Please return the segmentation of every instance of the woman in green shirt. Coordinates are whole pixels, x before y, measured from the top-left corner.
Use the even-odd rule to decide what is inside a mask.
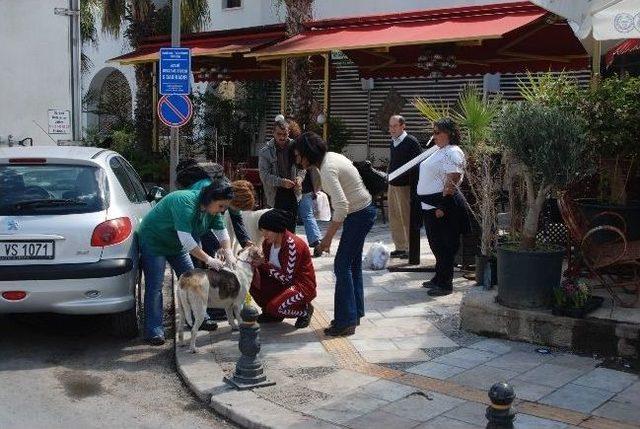
[[[165,341],[162,320],[163,311],[162,290],[166,261],[178,276],[194,268],[190,255],[206,264],[210,268],[218,270],[224,266],[224,262],[205,253],[195,240],[210,231],[218,236],[222,249],[230,253],[230,245],[221,213],[227,210],[233,197],[233,191],[230,183],[225,180],[217,180],[201,190],[184,190],[172,192],[161,200],[144,218],[138,231],[141,253],[141,261],[145,279],[145,320],[144,333],[145,339],[154,345],[161,345]]]

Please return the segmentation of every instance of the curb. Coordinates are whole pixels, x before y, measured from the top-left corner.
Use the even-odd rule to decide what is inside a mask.
[[[252,391],[237,391],[223,381],[224,371],[214,360],[212,356],[213,347],[208,340],[208,332],[199,332],[197,340],[200,353],[192,354],[178,346],[178,340],[176,331],[174,350],[178,375],[194,394],[218,413],[244,428],[251,429],[336,429],[341,427],[298,412],[293,411],[261,398]],[[190,337],[190,332],[185,331],[184,335],[187,343]]]

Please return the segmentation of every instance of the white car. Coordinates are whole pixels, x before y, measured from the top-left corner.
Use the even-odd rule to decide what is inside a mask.
[[[46,312],[77,315],[110,314],[114,333],[125,338],[138,335],[138,313],[141,302],[139,254],[135,233],[140,222],[161,195],[161,188],[155,188],[148,192],[136,172],[124,158],[115,152],[98,148],[42,146],[0,148],[0,313],[25,313]]]

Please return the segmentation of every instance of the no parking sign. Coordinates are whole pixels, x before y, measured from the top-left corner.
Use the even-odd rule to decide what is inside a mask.
[[[182,95],[167,95],[160,98],[157,108],[159,119],[166,125],[172,127],[180,127],[188,123],[192,116],[193,112],[193,106],[188,96]]]

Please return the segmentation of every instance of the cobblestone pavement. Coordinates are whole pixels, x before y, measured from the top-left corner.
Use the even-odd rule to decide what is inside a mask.
[[[378,271],[364,272],[366,313],[355,336],[337,339],[324,338],[322,330],[332,318],[334,280],[331,255],[314,259],[319,287],[314,320],[309,329],[295,330],[293,320],[262,327],[262,355],[268,375],[278,384],[236,397],[216,379],[206,393],[212,397],[212,404],[243,400],[246,421],[251,421],[251,415],[263,427],[341,427],[374,429],[382,428],[477,428],[486,426],[485,412],[489,386],[498,381],[509,381],[516,390],[518,411],[517,428],[563,428],[582,427],[615,428],[640,427],[640,381],[635,374],[604,368],[599,360],[529,344],[481,337],[459,329],[459,306],[462,296],[475,286],[458,273],[454,281],[454,294],[444,297],[430,298],[420,284],[433,274]],[[238,334],[224,324],[213,334],[200,334],[198,341],[203,347],[199,355],[189,356],[179,350],[188,376],[197,377],[198,371],[190,372],[188,366],[204,362],[218,366],[221,374],[231,374],[238,356]],[[377,241],[389,242],[388,229],[383,225],[376,225],[367,240],[367,246]],[[421,241],[423,262],[429,261],[428,246],[425,239]],[[275,407],[280,411],[265,421],[263,410]]]

